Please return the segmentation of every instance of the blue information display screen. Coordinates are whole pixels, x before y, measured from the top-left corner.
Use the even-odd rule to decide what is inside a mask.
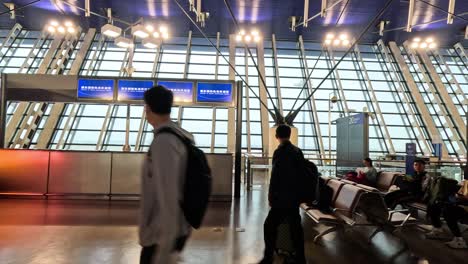
[[[197,85],[197,102],[206,103],[231,103],[233,98],[233,85],[230,83],[209,83],[199,82]]]
[[[158,81],[158,85],[164,86],[166,88],[172,91],[174,96],[174,102],[178,102],[191,103],[193,102],[193,89],[194,85],[193,82],[189,82],[169,81]]]
[[[144,98],[144,92],[154,86],[154,82],[150,80],[119,80],[118,83],[118,100],[143,100]]]
[[[107,100],[112,100],[114,97],[114,80],[106,79],[78,79],[78,98],[84,99]]]

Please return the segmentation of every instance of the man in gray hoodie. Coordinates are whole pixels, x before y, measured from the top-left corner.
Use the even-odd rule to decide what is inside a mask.
[[[173,103],[173,95],[171,91],[161,86],[156,86],[146,91],[144,95],[146,119],[154,129],[154,138],[152,142],[144,164],[144,172],[142,176],[139,228],[139,239],[142,249],[140,260],[140,264],[168,264],[176,262],[177,254],[182,248],[180,244],[184,243],[189,234],[191,229],[183,214],[180,204],[183,194],[183,187],[186,170],[187,158],[187,149],[183,142],[176,136],[170,133],[157,133],[164,128],[170,128],[176,133],[193,141],[193,136],[170,120],[170,115]]]

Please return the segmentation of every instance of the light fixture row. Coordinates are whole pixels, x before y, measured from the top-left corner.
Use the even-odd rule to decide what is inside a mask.
[[[423,40],[419,37],[415,37],[417,38],[412,39],[410,47],[413,49],[432,49],[430,50],[437,48],[438,45],[437,44],[434,39],[435,38],[430,37],[426,38],[427,39]]]
[[[253,42],[258,43],[262,38],[260,35],[258,30],[254,29],[249,32],[243,29],[242,29],[237,33],[236,38],[237,42],[244,41],[247,43]]]
[[[77,28],[74,24],[74,23],[70,21],[66,21],[62,23],[57,22],[59,21],[53,20],[51,21],[50,21],[46,27],[48,32],[52,34],[65,34],[69,33],[70,34],[74,34],[77,32]]]
[[[342,33],[338,35],[337,35],[333,33],[328,33],[323,43],[326,46],[344,47],[348,47],[351,44],[348,36],[346,33]]]
[[[144,24],[139,24],[131,27],[131,33],[135,38],[142,39],[142,44],[147,48],[153,49],[158,47],[160,44],[162,39],[169,39],[169,30],[165,25],[161,25],[158,27],[152,24],[142,25]],[[122,36],[122,29],[110,23],[108,23],[101,28],[101,33],[110,38],[115,38],[115,45],[124,48],[130,48],[134,46],[134,42],[133,39]]]

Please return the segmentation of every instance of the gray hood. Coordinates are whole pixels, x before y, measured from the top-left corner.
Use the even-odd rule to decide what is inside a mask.
[[[171,121],[158,127],[154,130],[154,133],[157,134],[159,130],[160,130],[166,127],[173,129],[179,135],[189,139],[194,145],[195,143],[195,141],[193,135],[189,132],[177,125],[177,123]]]

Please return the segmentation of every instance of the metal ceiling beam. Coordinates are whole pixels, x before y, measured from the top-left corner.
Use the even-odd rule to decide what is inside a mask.
[[[272,37],[272,45],[273,53],[274,69],[276,85],[276,90],[278,107],[281,114],[283,114],[283,107],[281,91],[280,78],[277,50],[276,39],[275,34],[273,34]]]
[[[412,31],[413,23],[412,23],[414,15],[415,1],[417,0],[409,0],[408,18],[406,29],[407,32],[411,32]]]
[[[40,134],[37,143],[37,149],[44,149],[48,148],[55,130],[60,121],[60,117],[65,109],[65,103],[55,103],[52,108],[49,117],[48,117],[43,130]],[[71,75],[78,75],[86,57],[91,47],[96,34],[96,29],[91,27],[85,35],[79,51],[77,52],[75,60],[74,60],[69,73]],[[56,148],[59,149],[64,147],[66,143],[66,139],[65,134],[69,133],[69,132],[73,125],[76,114],[79,108],[78,104],[74,104],[71,112],[75,114],[70,114],[66,122],[66,124],[62,132]]]
[[[321,10],[320,14],[322,18],[323,17],[326,15],[327,7],[327,0],[322,0]],[[340,0],[339,2],[341,2]]]
[[[312,94],[311,100],[309,100],[309,106],[311,110],[310,112],[311,118],[316,135],[315,139],[319,149],[319,154],[316,158],[322,159],[326,159],[325,153],[321,131],[320,125],[320,121],[318,117],[318,112],[317,110],[315,97]],[[299,38],[299,49],[300,57],[303,67],[303,75],[305,79],[309,73],[309,69],[302,34]],[[312,80],[309,78],[306,84],[308,91],[311,93],[313,90]],[[319,164],[323,164],[323,160],[320,160]],[[320,61],[320,56],[316,59]],[[307,95],[309,93],[306,93],[306,97]]]
[[[466,125],[458,110],[453,101],[453,99],[448,92],[446,87],[443,83],[440,77],[437,73],[435,68],[427,54],[423,51],[420,51],[419,54],[423,62],[427,68],[428,72],[432,79],[436,88],[437,88],[437,92],[441,97],[441,107],[445,106],[448,111],[448,116],[454,124],[454,129],[459,131],[455,131],[454,136],[458,132],[460,137],[464,142],[466,133]],[[461,150],[463,150],[464,146],[463,142],[459,141],[458,142]]]
[[[382,39],[377,42],[377,46],[380,53],[378,53],[382,58],[382,63],[390,74],[385,74],[386,80],[394,89],[392,93],[396,102],[398,102],[401,104],[400,113],[405,115],[410,129],[413,134],[417,144],[419,147],[422,153],[429,155],[431,151],[429,145],[425,139],[423,130],[420,125],[418,121],[417,115],[405,90],[406,84],[402,76],[398,74],[398,69],[387,47]],[[410,115],[413,120],[412,122],[410,119]],[[409,131],[407,127],[408,136],[409,135]]]
[[[304,22],[303,26],[306,27],[308,27],[308,18],[309,4],[309,0],[304,0],[304,19],[303,17]],[[326,2],[326,0],[321,0],[324,1]]]
[[[236,109],[232,107],[228,107],[228,120],[227,151],[234,154],[236,145],[235,139],[236,139],[235,131],[236,127],[235,117],[236,119]],[[229,69],[229,81],[235,81],[236,73],[235,66],[236,68],[236,36],[233,34],[229,34],[229,58],[228,63],[232,66]],[[244,109],[237,109],[237,111],[241,111]],[[242,98],[237,98],[237,100],[242,100]],[[246,83],[245,81],[244,79],[244,83]]]
[[[433,119],[426,105],[423,97],[420,92],[411,72],[402,55],[400,49],[395,42],[389,42],[389,46],[392,53],[399,67],[405,81],[415,102],[415,104],[427,129],[428,135],[430,135],[430,140],[434,137],[438,137],[442,138],[440,132],[437,128]],[[448,154],[448,150],[446,144],[442,143],[444,153]]]
[[[246,139],[247,147],[247,153],[251,153],[251,140],[250,119],[250,98],[249,89],[246,89],[245,93],[246,99],[246,125],[247,141]],[[245,71],[245,80],[248,84],[249,80],[249,60],[248,53],[246,49],[244,49],[244,53]]]
[[[258,70],[259,75],[259,93],[261,101],[267,101],[267,88],[263,82],[260,82],[261,78],[265,79],[266,76],[265,71],[265,66],[264,47],[263,40],[257,44],[257,59],[259,71]],[[269,126],[270,128],[268,110],[265,106],[261,105],[260,108],[262,134],[263,154],[270,155],[269,144],[269,131],[270,133]]]
[[[456,0],[449,0],[448,14],[447,19],[447,24],[453,24],[454,17],[455,7]]]
[[[10,54],[9,58],[8,58],[4,60],[4,58],[12,47],[14,43],[18,37],[21,34],[23,27],[18,23],[17,22],[9,32],[7,36],[1,44],[0,47],[0,69],[2,63],[5,68],[12,56]]]
[[[197,22],[200,22],[202,15],[201,11],[202,7],[202,0],[197,0]]]
[[[90,0],[85,0],[85,17],[89,17],[91,16],[91,12],[90,7],[91,9]]]
[[[345,0],[340,0],[336,2],[329,7],[327,8],[325,4],[325,9],[311,17],[310,17],[302,22],[294,26],[293,32],[294,31],[296,30],[294,29],[300,26],[303,26],[306,21],[309,22],[314,19],[321,16],[323,17],[326,14],[326,10],[327,11],[331,9],[340,3],[344,1]],[[328,0],[321,0],[326,2]],[[322,15],[323,13],[324,15]]]

